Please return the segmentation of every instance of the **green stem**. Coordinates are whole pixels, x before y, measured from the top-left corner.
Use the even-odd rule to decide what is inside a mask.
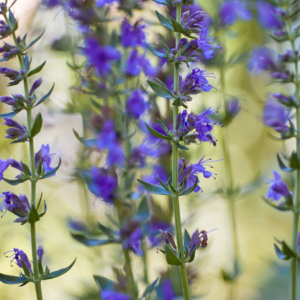
[[[143,261],[144,275],[144,280],[147,286],[149,285],[148,270],[148,263],[147,250],[145,245],[145,241],[143,239],[142,242],[142,250],[144,254],[142,257]]]
[[[238,260],[238,244],[237,233],[236,220],[235,209],[234,205],[236,200],[232,197],[233,187],[233,179],[231,165],[230,157],[226,142],[225,133],[225,127],[222,130],[222,146],[224,158],[224,166],[225,170],[226,186],[228,197],[228,210],[231,228],[232,235],[233,255],[233,270],[235,273],[235,260]],[[224,116],[226,119],[226,107],[225,84],[225,79],[224,68],[220,68],[220,72],[221,86],[223,103],[224,111]],[[230,299],[234,299],[235,280],[231,282]]]
[[[173,209],[175,220],[175,225],[176,237],[179,255],[183,256],[183,243],[181,223],[180,209],[179,200],[179,196],[173,196],[172,199],[173,205]],[[178,149],[174,142],[172,148],[172,183],[175,189],[177,188],[178,178]],[[185,300],[189,300],[190,299],[188,283],[187,274],[185,264],[180,265],[180,271],[181,275],[183,292],[184,294]],[[179,65],[175,63],[174,66],[174,91],[179,91]],[[174,132],[176,129],[176,120],[179,113],[179,106],[173,106],[173,126]],[[176,21],[181,24],[181,9],[182,7],[180,3],[176,8]],[[177,48],[180,38],[180,33],[176,33],[176,46]]]
[[[294,208],[293,228],[292,239],[292,247],[294,252],[297,253],[297,238],[299,222],[300,197],[300,169],[297,170],[296,188]],[[291,288],[291,300],[297,300],[297,258],[293,256],[291,263],[291,279],[292,283]],[[296,61],[294,65],[295,69],[295,75],[294,80],[295,88],[295,101],[298,105],[300,104],[299,97],[299,78],[298,61]],[[296,119],[297,137],[296,142],[297,154],[300,159],[299,133],[300,121],[300,109],[297,107],[296,114]],[[291,44],[293,53],[295,52],[295,41],[292,35],[290,19],[287,22],[288,35],[289,34]]]
[[[129,250],[122,247],[123,252],[125,260],[125,263],[126,275],[128,279],[130,289],[133,296],[133,299],[137,299],[138,298],[138,294],[137,291],[133,274],[132,270],[131,261],[130,257]],[[123,228],[124,224],[123,222],[122,211],[122,206],[121,208],[122,203],[118,202],[117,204],[116,202],[116,206],[118,218],[120,228]]]
[[[34,280],[35,287],[37,300],[42,300],[43,298],[42,294],[41,283],[38,270],[37,254],[36,239],[36,232],[35,223],[30,223],[31,239],[31,244],[33,264]],[[31,206],[35,206],[36,198],[36,183],[37,179],[35,173],[35,164],[34,145],[33,138],[29,138],[29,152],[30,156],[31,174]],[[27,129],[30,134],[32,127],[32,119],[31,108],[27,108]],[[24,85],[25,97],[27,99],[29,99],[28,81],[26,76],[23,80]],[[21,70],[24,70],[24,65],[22,55],[18,53],[18,58]],[[17,39],[15,33],[12,33],[13,38],[16,48],[18,47]],[[10,26],[10,23],[6,15],[4,15],[6,21]]]

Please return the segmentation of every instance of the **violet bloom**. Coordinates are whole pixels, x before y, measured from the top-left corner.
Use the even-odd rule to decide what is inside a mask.
[[[16,48],[16,46],[12,45],[9,44],[4,42],[4,44],[1,48],[0,46],[0,53],[3,53],[3,59],[7,60],[11,59],[15,57],[22,52],[21,51],[21,50]]]
[[[137,50],[133,50],[127,60],[126,60],[124,72],[126,74],[134,77],[139,75],[142,71],[142,69],[146,76],[153,76],[157,73],[157,69],[151,65],[151,64],[148,59],[145,58],[145,54],[140,56],[138,54]]]
[[[44,251],[43,246],[39,246],[37,250],[38,263],[42,263],[42,259],[44,254]]]
[[[144,46],[145,34],[142,30],[147,26],[140,24],[140,20],[138,21],[132,26],[129,22],[127,18],[125,18],[122,24],[121,39],[121,43],[123,47],[131,47]]]
[[[24,125],[22,126],[17,122],[12,119],[10,119],[4,118],[5,122],[1,124],[8,126],[10,128],[6,130],[6,134],[5,138],[8,139],[12,139],[17,141],[14,142],[23,142],[27,140],[28,139],[28,135],[26,127]]]
[[[280,19],[281,15],[282,17],[282,12],[277,8],[270,3],[263,1],[257,1],[256,3],[256,7],[258,14],[258,19],[261,25],[267,29],[272,30],[280,29],[282,28],[284,24]]]
[[[29,260],[25,252],[16,248],[15,248],[11,251],[9,251],[5,253],[11,252],[15,252],[11,255],[13,256],[12,262],[13,261],[15,260],[17,265],[21,268],[23,269],[22,261],[27,268],[31,275],[32,274],[33,274],[30,261]]]
[[[271,96],[278,100],[283,101],[281,102],[289,103],[290,101],[294,101],[294,96],[287,96],[281,93],[275,93],[271,94]]]
[[[278,64],[276,56],[276,52],[266,47],[261,47],[252,51],[250,59],[248,63],[248,67],[251,72],[254,73],[260,73],[264,71],[274,71],[278,69]]]
[[[208,29],[207,27],[203,27],[201,30],[199,37],[200,38],[196,40],[197,42],[198,47],[202,49],[203,50],[203,54],[206,59],[211,59],[214,55],[214,50],[212,49],[220,49],[220,47],[215,45],[211,45],[210,42],[215,39],[216,39],[216,37],[206,38],[206,37],[208,33]]]
[[[108,204],[112,204],[113,201],[115,197],[117,190],[118,183],[116,178],[110,175],[106,169],[102,168],[99,169],[95,167],[91,167],[91,180],[88,186],[90,191],[98,197]]]
[[[106,300],[128,300],[132,299],[127,295],[123,294],[122,293],[109,290],[105,290],[101,292],[101,299]]]
[[[102,150],[107,149],[108,151],[107,162],[109,166],[112,166],[116,164],[120,166],[123,166],[125,157],[124,153],[117,135],[116,130],[115,132],[114,121],[112,120],[107,120],[104,124],[102,130],[102,131],[99,135],[97,140],[97,144],[98,148]]]
[[[161,285],[161,288],[162,300],[174,300],[178,297],[176,297],[172,283],[170,279],[167,279],[166,281],[165,279]]]
[[[239,1],[226,1],[221,5],[219,13],[220,13],[221,20],[222,24],[227,26],[233,24],[238,20],[236,19],[240,19],[244,21],[250,21],[252,17],[252,13],[247,9],[248,4],[246,2],[237,0]]]
[[[7,161],[3,160],[0,159],[0,182],[3,178],[3,174],[5,170],[6,172],[7,167],[8,169],[9,163]]]
[[[274,179],[266,179],[269,180],[265,183],[272,185],[270,185],[266,195],[267,198],[277,201],[283,196],[283,197],[287,197],[290,194],[292,197],[292,193],[289,190],[287,184],[283,181],[281,180],[281,176],[275,171],[273,171]]]
[[[0,37],[4,38],[5,37],[6,37],[11,34],[11,31],[9,25],[7,24],[2,20],[0,20]]]
[[[239,101],[237,98],[232,98],[228,103],[227,101],[226,108],[227,113],[229,113],[231,117],[232,117],[236,116],[239,112],[241,108]]]
[[[88,59],[89,64],[95,67],[95,68],[100,76],[107,76],[111,69],[111,66],[112,62],[119,60],[121,57],[121,53],[112,46],[102,46],[96,38],[90,37],[86,39],[86,46],[84,50],[85,53]]]
[[[40,78],[36,80],[35,81],[32,86],[30,90],[29,96],[32,96],[37,88],[39,88],[43,81],[42,78]]]
[[[297,244],[297,251],[300,252],[300,232],[298,233]]]
[[[126,110],[132,118],[139,119],[140,116],[144,114],[147,109],[149,108],[149,104],[145,99],[145,93],[144,93],[139,89],[137,90],[135,90],[128,99],[126,105]]]
[[[146,164],[146,158],[149,157],[156,158],[160,156],[160,151],[158,150],[156,145],[153,145],[149,144],[145,139],[142,144],[134,148],[133,149],[131,153],[129,161],[129,165],[132,167],[143,168]]]
[[[0,73],[3,74],[3,75],[11,80],[15,81],[16,80],[20,81],[22,79],[21,74],[17,71],[9,68],[1,67],[0,69]]]
[[[143,254],[142,247],[142,238],[143,234],[141,229],[140,227],[141,223],[140,222],[136,220],[132,220],[125,223],[124,227],[120,231],[120,236],[123,242],[123,244],[122,242],[123,248],[130,249],[136,254],[140,256],[144,255]]]
[[[48,8],[52,8],[62,4],[62,1],[60,0],[43,0],[42,3],[44,5],[48,7]]]
[[[27,198],[25,195],[20,194],[19,197],[16,195],[12,193],[8,192],[3,192],[2,196],[0,196],[0,197],[4,197],[4,200],[1,202],[0,207],[0,211],[1,211],[5,210],[4,214],[8,211],[12,212],[14,214],[19,217],[13,222],[19,223],[23,223],[27,221],[28,220],[28,216],[31,208]]]
[[[196,33],[196,34],[200,33],[202,26],[203,28],[202,22],[206,16],[207,16],[205,12],[200,10],[194,12],[190,15],[191,12],[188,9],[187,11],[183,13],[181,19],[181,23],[182,27],[186,30],[188,30],[192,33]]]
[[[287,123],[289,118],[290,112],[287,111],[285,107],[276,101],[275,100],[271,100],[266,102],[264,112],[263,120],[265,125],[269,127],[271,127],[276,131],[280,133],[283,133],[289,130],[289,127],[285,124]]]
[[[106,5],[106,4],[110,5],[115,2],[118,2],[119,4],[119,0],[97,0],[96,3],[96,7],[102,7]]]
[[[49,144],[45,145],[42,145],[40,150],[35,154],[35,165],[37,169],[40,163],[42,166],[45,172],[47,173],[53,170],[55,168],[51,167],[51,155],[55,155],[54,154],[50,154],[50,148]]]

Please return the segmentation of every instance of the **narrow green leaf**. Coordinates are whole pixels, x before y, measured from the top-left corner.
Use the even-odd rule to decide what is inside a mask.
[[[35,39],[27,46],[25,50],[27,50],[35,44],[43,35],[45,31],[44,29],[43,32]]]
[[[162,25],[172,30],[173,31],[172,21],[167,18],[161,14],[159,12],[155,11],[158,18],[158,19]]]
[[[148,286],[146,288],[142,296],[143,299],[145,297],[149,294],[151,294],[155,287],[159,279],[159,277]]]
[[[155,55],[162,58],[167,58],[167,54],[163,52],[161,52],[154,48],[149,44],[145,42],[145,44],[148,49],[149,50]]]
[[[114,243],[116,243],[116,241],[109,239],[98,239],[86,237],[85,235],[81,234],[77,234],[71,233],[71,236],[77,241],[87,246],[93,247],[96,246],[100,246],[109,244]]]
[[[174,31],[180,33],[184,33],[184,31],[182,27],[175,19],[171,17],[171,23]]]
[[[0,282],[1,282],[5,284],[23,284],[33,280],[29,280],[28,278],[21,277],[21,276],[19,277],[7,275],[0,273]]]
[[[148,197],[144,196],[141,201],[139,207],[138,206],[136,217],[142,221],[143,222],[145,222],[150,217],[149,206],[148,208],[147,198]]]
[[[279,154],[277,152],[277,159],[279,166],[280,167],[282,171],[286,172],[290,172],[295,170],[294,169],[286,166],[283,162]]]
[[[168,52],[168,55],[171,51],[169,48],[163,41],[159,40],[159,42],[165,50],[167,54]]]
[[[274,242],[274,246],[277,257],[282,260],[287,260],[291,258],[287,256],[279,249],[279,248]]]
[[[45,199],[44,201],[44,210],[40,215],[39,213],[39,217],[42,217],[46,214],[47,210],[47,205]]]
[[[185,228],[184,235],[184,246],[188,248],[190,240],[191,239],[189,234],[187,230]]]
[[[29,77],[35,74],[40,72],[42,70],[46,63],[46,61],[41,64],[41,65],[34,69],[30,71],[27,75],[27,77]]]
[[[194,191],[199,181],[199,180],[196,176],[196,179],[194,185],[190,188],[189,188],[180,194],[179,196],[184,196],[189,194]]]
[[[300,169],[300,164],[297,153],[294,151],[293,151],[290,158],[290,167],[294,169]]]
[[[3,118],[12,118],[13,117],[21,111],[22,110],[17,110],[19,111],[15,111],[8,113],[0,114],[0,117]]]
[[[154,136],[158,138],[159,138],[167,140],[171,140],[171,138],[167,136],[165,136],[160,133],[152,128],[146,123],[145,124],[150,133]]]
[[[72,264],[67,267],[50,273],[44,277],[43,278],[42,280],[47,280],[55,278],[60,276],[64,274],[70,270],[75,263],[76,261],[76,257],[75,259],[72,263]]]
[[[59,168],[61,164],[61,159],[59,159],[59,163],[57,167],[47,173],[41,177],[39,178],[42,179],[48,178],[50,177],[54,175],[55,175],[56,172]]]
[[[161,120],[157,118],[158,121],[160,125],[167,135],[169,135],[170,134],[168,129],[165,125]]]
[[[167,87],[162,85],[149,80],[147,81],[150,86],[157,95],[164,98],[173,99],[174,97],[168,89]]]
[[[294,252],[283,240],[282,243],[282,251],[286,256],[293,257],[297,257],[297,254],[295,253]]]
[[[28,217],[28,222],[30,223],[34,223],[38,221],[39,221],[40,218],[38,213],[35,207],[35,205],[31,205],[31,209]]]
[[[42,127],[43,121],[43,119],[41,113],[39,113],[35,118],[31,131],[30,136],[32,138],[36,136],[40,131]]]
[[[281,205],[283,204],[276,205],[271,201],[270,201],[264,197],[262,195],[261,197],[263,200],[265,202],[272,207],[278,210],[283,211],[288,211],[293,210],[293,207],[288,206],[285,204]]]
[[[72,129],[75,136],[79,142],[83,144],[83,138],[79,136],[78,132],[73,128],[74,129]]]
[[[149,183],[143,181],[139,179],[137,179],[137,180],[142,187],[149,192],[153,194],[162,195],[171,195],[171,193],[165,189],[161,187],[153,185]]]
[[[9,184],[15,186],[28,180],[30,179],[28,178],[26,178],[22,177],[14,180],[10,180],[3,177],[3,181],[4,181]]]
[[[24,172],[25,176],[29,176],[31,173],[29,167],[26,165],[28,164],[26,164],[21,161],[22,169],[23,167],[23,174]]]
[[[165,254],[166,260],[169,265],[174,265],[179,266],[183,264],[183,263],[179,258],[173,249],[168,245],[170,244],[165,244]]]
[[[28,276],[30,276],[30,273],[26,265],[21,258],[22,269],[23,267],[24,273]]]
[[[160,183],[165,189],[169,191],[169,189],[168,188],[160,178],[157,174],[157,178]]]
[[[179,143],[176,143],[176,146],[180,149],[186,151],[190,150],[188,149],[190,148],[188,148],[183,145]]]
[[[95,281],[97,285],[101,291],[112,288],[115,283],[109,279],[106,278],[100,275],[93,275]]]
[[[115,235],[114,236],[114,231],[111,229],[98,222],[97,221],[97,226],[103,234],[111,238],[112,239],[114,239]]]
[[[48,93],[37,102],[34,106],[35,107],[39,105],[49,98],[54,88],[55,84],[55,82],[52,87]]]

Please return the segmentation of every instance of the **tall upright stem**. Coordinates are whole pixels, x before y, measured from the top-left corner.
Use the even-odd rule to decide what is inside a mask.
[[[232,235],[233,257],[233,269],[235,272],[235,262],[238,258],[238,246],[237,235],[236,220],[235,209],[234,205],[235,201],[234,197],[232,197],[233,185],[233,179],[230,159],[229,150],[228,152],[225,136],[225,128],[222,131],[222,146],[224,158],[224,163],[226,183],[226,187],[228,194],[228,210],[229,216]],[[220,68],[220,74],[221,84],[222,96],[224,111],[224,116],[226,119],[226,108],[225,85],[225,79],[224,68]],[[230,294],[229,299],[234,299],[235,291],[235,281],[231,281]]]
[[[31,242],[32,255],[33,263],[34,281],[36,293],[37,300],[43,300],[41,285],[41,281],[39,276],[38,267],[37,255],[36,238],[36,233],[35,222],[31,223],[30,222]],[[30,167],[31,165],[31,207],[35,206],[36,198],[36,183],[37,181],[35,169],[34,143],[33,138],[30,138],[29,141]],[[27,108],[27,126],[28,132],[31,132],[32,126],[32,119],[31,108]],[[25,97],[27,99],[29,99],[28,81],[26,76],[23,80],[24,85]],[[22,55],[18,53],[18,58],[21,70],[24,70],[24,65]],[[18,46],[17,39],[15,33],[12,34],[16,49]],[[4,15],[6,22],[10,25],[9,20],[5,14]]]
[[[183,244],[181,223],[180,210],[179,200],[178,196],[173,196],[172,198],[174,215],[175,219],[175,223],[176,237],[179,255],[183,256]],[[175,143],[173,143],[172,148],[172,183],[175,189],[177,188],[178,180],[178,149]],[[185,264],[180,265],[180,270],[182,282],[182,286],[185,300],[189,300],[190,298],[188,284],[187,274]],[[179,91],[179,64],[175,63],[174,66],[174,91]],[[173,129],[176,130],[176,123],[177,115],[179,114],[179,110],[178,106],[173,106]],[[176,8],[176,21],[181,24],[181,3]],[[180,33],[176,33],[176,46],[177,48],[180,38]]]
[[[295,253],[297,253],[297,237],[299,224],[300,202],[300,170],[297,168],[296,181],[296,189],[294,205],[293,233],[292,234],[292,248]],[[292,283],[291,288],[291,299],[296,300],[297,298],[297,257],[293,257],[291,261],[291,279]],[[298,61],[296,61],[294,65],[295,71],[294,83],[295,85],[295,103],[300,105],[299,92],[300,85],[299,78]],[[300,159],[299,133],[300,123],[300,109],[297,107],[296,114],[296,130],[297,128],[296,146],[298,158]],[[295,55],[295,40],[292,35],[291,24],[290,20],[287,20],[287,29],[291,44],[293,55]]]

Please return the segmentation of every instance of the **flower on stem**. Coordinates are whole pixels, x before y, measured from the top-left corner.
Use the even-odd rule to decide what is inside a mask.
[[[139,20],[132,26],[129,22],[127,18],[125,18],[122,24],[121,35],[121,43],[123,47],[131,47],[144,46],[145,34],[142,30],[147,26],[141,24],[141,20]]]
[[[215,45],[212,45],[209,43],[217,38],[215,37],[206,38],[206,37],[208,33],[208,27],[203,27],[201,30],[199,37],[200,38],[196,40],[199,48],[202,49],[204,57],[207,59],[211,59],[214,55],[214,51],[216,51],[212,49],[220,49],[220,47]]]
[[[20,194],[19,197],[16,195],[12,193],[8,192],[3,192],[2,196],[0,196],[0,197],[4,197],[4,199],[1,203],[0,205],[0,209],[1,213],[4,209],[5,210],[4,215],[8,210],[19,217],[13,222],[19,223],[23,223],[27,221],[28,220],[28,216],[31,208],[27,198],[25,195]]]
[[[17,56],[17,55],[21,53],[20,49],[17,48],[13,45],[8,44],[4,42],[4,44],[1,48],[0,46],[0,53],[3,53],[3,59],[4,59],[8,60],[13,58]]]
[[[2,20],[0,20],[0,37],[4,38],[5,37],[9,36],[11,33],[10,26],[7,24]]]
[[[174,230],[172,230],[172,225],[169,223],[168,223],[161,221],[158,220],[153,217],[152,216],[148,222],[144,224],[146,233],[147,233],[147,237],[152,247],[154,247],[161,243],[161,231],[166,231],[170,232]]]
[[[107,162],[109,166],[112,166],[116,164],[120,166],[123,166],[125,157],[121,144],[118,138],[118,136],[115,130],[114,121],[109,119],[103,124],[102,132],[98,135],[97,144],[98,148],[102,150],[107,149],[108,151]]]
[[[137,119],[139,119],[141,115],[143,115],[149,107],[149,103],[148,102],[147,103],[145,98],[146,94],[139,89],[133,92],[128,99],[126,105],[126,110],[132,118]]]
[[[0,182],[3,178],[3,175],[4,171],[8,168],[9,164],[7,161],[3,160],[0,159]]]
[[[22,126],[17,122],[12,119],[10,119],[4,118],[5,122],[1,124],[8,126],[10,128],[6,130],[6,134],[5,138],[10,139],[17,140],[14,142],[23,142],[28,140],[28,135],[26,127],[24,125]]]
[[[296,50],[294,52],[291,50],[285,50],[287,51],[283,54],[278,55],[278,60],[282,61],[283,62],[290,62],[288,63],[296,62],[298,60],[298,56],[299,52],[300,51]]]
[[[35,165],[37,169],[40,163],[41,164],[45,172],[47,173],[54,169],[54,168],[51,167],[51,155],[55,155],[54,154],[50,154],[50,148],[49,144],[45,145],[42,145],[40,150],[35,154]]]
[[[25,108],[25,104],[29,103],[28,102],[22,95],[13,95],[13,97],[5,96],[0,97],[0,102],[1,102],[5,104],[9,105],[12,107],[13,111],[18,111],[24,108]]]
[[[161,285],[161,288],[162,300],[175,300],[177,298],[175,293],[174,290],[173,285],[170,279],[165,279]]]
[[[37,88],[39,88],[43,81],[42,78],[40,78],[36,80],[35,81],[32,86],[29,93],[29,96],[32,96]]]
[[[28,270],[30,274],[33,274],[30,261],[29,260],[25,252],[16,248],[15,248],[11,251],[9,251],[4,254],[11,252],[14,252],[10,257],[14,256],[11,262],[15,260],[17,265],[21,268],[23,269],[22,261]]]
[[[221,21],[224,26],[232,25],[236,22],[238,18],[244,21],[250,21],[252,17],[252,13],[247,8],[248,4],[243,1],[226,1],[221,5],[219,13],[220,13]]]
[[[142,238],[143,234],[141,228],[140,229],[141,224],[139,221],[135,220],[131,220],[126,222],[123,228],[120,229],[120,236],[123,242],[122,241],[123,248],[127,249],[131,249],[134,253],[140,256],[144,255],[143,254],[142,247]]]
[[[187,30],[192,33],[196,33],[199,34],[201,30],[202,26],[201,24],[204,19],[207,15],[204,11],[199,10],[190,15],[190,11],[188,10],[182,14],[181,20],[181,24],[184,29]]]
[[[271,100],[266,102],[264,112],[263,120],[265,125],[269,127],[271,127],[276,131],[280,133],[283,133],[289,130],[289,128],[286,124],[288,121],[290,114],[283,105],[274,100]]]
[[[42,259],[44,254],[44,251],[43,246],[39,246],[37,250],[38,262],[38,263],[42,263]]]
[[[177,247],[172,234],[171,233],[167,231],[159,230],[161,233],[161,237],[164,241],[167,244],[171,244],[172,248],[173,247],[176,251]]]
[[[199,142],[207,142],[211,143],[216,147],[216,140],[211,134],[214,125],[218,125],[222,126],[221,123],[215,121],[208,118],[207,116],[214,113],[217,113],[217,109],[212,110],[209,108],[202,113],[198,115],[194,113],[188,114],[186,109],[178,115],[177,120],[176,126],[178,130],[177,137],[183,140],[187,144],[193,143],[197,143],[196,140],[197,138]],[[194,129],[196,132],[195,134]]]
[[[250,59],[248,63],[248,67],[251,72],[256,74],[260,73],[264,71],[273,71],[278,70],[279,66],[278,67],[278,62],[276,58],[276,52],[266,47],[261,47],[252,51]]]
[[[91,180],[88,186],[91,192],[108,204],[112,204],[115,198],[117,190],[118,183],[116,177],[111,174],[110,175],[110,170],[103,168],[101,168],[91,167]]]
[[[200,230],[196,229],[191,238],[188,246],[189,250],[189,255],[191,255],[195,249],[199,248],[200,247],[204,248],[207,247],[208,238],[207,233],[207,231],[203,230],[199,232],[199,231]]]
[[[96,6],[98,7],[102,7],[106,5],[106,4],[110,5],[115,2],[119,2],[118,3],[121,1],[117,0],[97,0],[96,2]]]
[[[18,82],[22,80],[22,76],[19,72],[9,68],[1,67],[0,69],[0,73],[4,75],[6,77],[13,81],[14,81]]]
[[[293,79],[293,74],[291,74],[289,70],[287,70],[283,72],[275,72],[268,74],[275,79],[281,80],[282,83],[287,82],[291,82]]]
[[[93,37],[90,37],[86,39],[86,46],[84,50],[85,53],[88,59],[89,65],[94,66],[97,72],[100,76],[107,76],[111,69],[111,66],[112,62],[119,60],[121,57],[121,53],[112,46],[102,46],[97,39]]]
[[[282,180],[281,181],[281,176],[275,171],[273,171],[274,179],[267,179],[267,184],[271,184],[266,194],[267,198],[277,201],[283,196],[283,197],[287,197],[289,195],[293,196],[292,192],[290,192],[286,183]]]
[[[226,111],[232,118],[236,116],[239,112],[241,108],[239,101],[237,98],[233,97],[228,103],[227,101],[226,107]]]
[[[256,3],[256,7],[258,14],[258,19],[261,25],[267,29],[272,30],[280,29],[282,28],[284,24],[280,19],[282,16],[283,11],[278,8],[277,8],[270,3],[263,1],[257,1]]]

